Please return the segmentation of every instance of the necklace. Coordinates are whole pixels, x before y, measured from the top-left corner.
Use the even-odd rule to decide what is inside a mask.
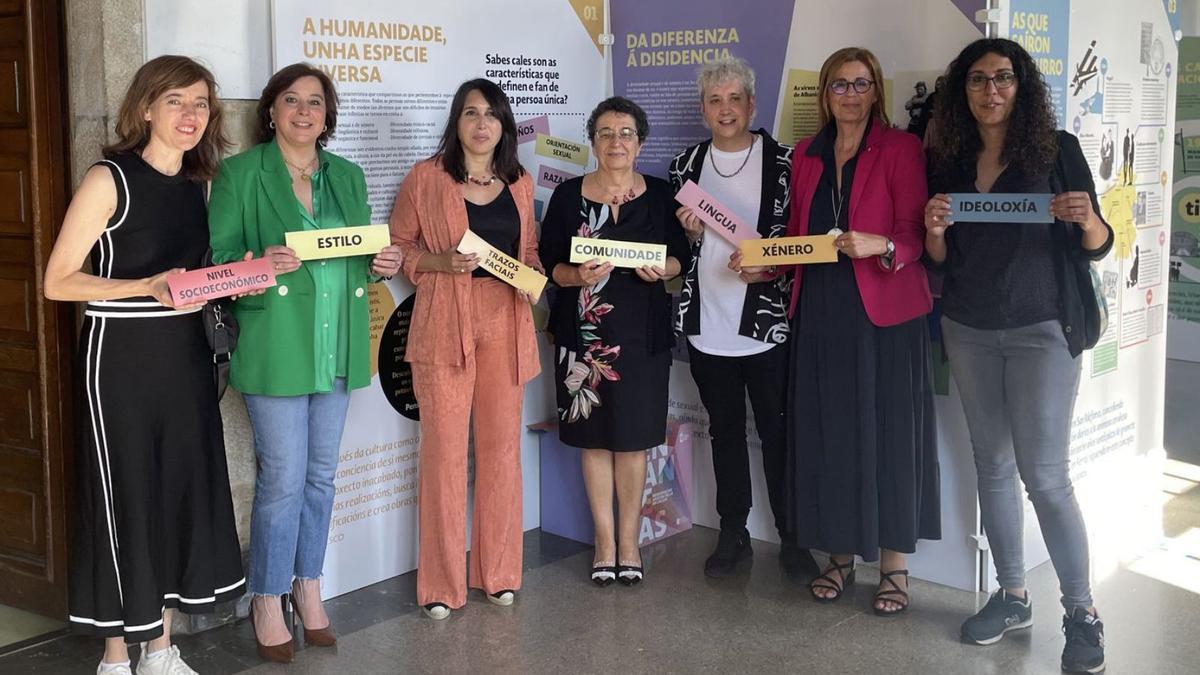
[[[741,164],[736,170],[729,174],[722,173],[715,163],[714,153],[710,150],[708,154],[711,166],[718,175],[723,178],[731,178],[738,175],[746,166],[750,157],[753,152],[754,146],[757,140],[757,135],[752,140],[751,146],[746,150],[746,155]]]
[[[844,232],[839,228],[840,216],[844,206],[844,194],[835,183],[831,195],[831,202],[834,214],[832,226],[827,233],[834,237],[840,236]]]
[[[625,204],[635,199],[636,195],[635,190],[631,186],[626,193],[618,194],[613,194],[611,197],[611,204],[617,206]]]
[[[302,167],[293,164],[285,158],[284,160],[287,165],[298,172],[300,178],[305,181],[310,181],[315,170],[308,170],[318,161],[315,157]]]
[[[468,180],[473,184],[484,187],[489,186],[496,180],[496,175],[490,175],[485,179],[476,177],[468,174]]]

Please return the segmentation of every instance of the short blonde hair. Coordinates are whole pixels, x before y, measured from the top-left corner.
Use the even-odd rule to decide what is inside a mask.
[[[755,93],[755,73],[745,60],[735,57],[728,57],[704,65],[697,71],[697,80],[698,94],[702,102],[709,87],[735,80],[741,84],[747,96],[754,97]]]
[[[872,115],[880,119],[885,125],[890,126],[890,120],[887,112],[883,72],[878,60],[870,50],[859,47],[847,47],[836,51],[828,57],[822,66],[819,77],[820,104],[819,109],[819,126],[824,127],[833,118],[828,99],[830,94],[829,85],[834,73],[846,63],[859,62],[866,66],[874,83],[876,99],[872,107]]]

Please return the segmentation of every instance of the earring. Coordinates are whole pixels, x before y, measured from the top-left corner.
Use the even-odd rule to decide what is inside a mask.
[[[268,125],[270,129],[275,129],[276,127],[274,120],[271,120]]]
[[[322,130],[322,134],[323,133],[327,132],[329,128],[328,125],[324,125]]]

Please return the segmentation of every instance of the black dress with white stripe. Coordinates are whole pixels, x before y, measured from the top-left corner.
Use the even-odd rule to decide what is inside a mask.
[[[130,643],[152,639],[162,634],[162,610],[169,607],[193,614],[212,611],[214,603],[238,598],[245,585],[224,450],[222,426],[212,374],[212,358],[198,310],[180,311],[160,305],[150,297],[87,303],[80,344],[81,389],[76,470],[78,481],[70,579],[70,620],[73,628],[102,637],[122,637]],[[98,276],[123,279],[144,278],[174,267],[198,268],[208,245],[206,210],[201,186],[181,176],[164,176],[135,154],[123,154],[100,163],[111,170],[117,189],[117,209],[91,253],[92,268]]]

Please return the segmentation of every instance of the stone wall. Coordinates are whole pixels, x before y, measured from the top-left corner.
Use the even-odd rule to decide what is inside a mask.
[[[74,185],[78,184],[89,167],[100,158],[100,147],[114,140],[113,128],[123,95],[134,73],[145,61],[143,27],[142,0],[65,0],[68,85],[70,112],[70,158]],[[229,390],[221,403],[230,476],[237,524],[243,550],[247,551],[249,538],[249,519],[255,472],[252,436],[243,399],[236,391]],[[237,152],[251,145],[255,102],[225,100],[226,128]],[[212,620],[192,622],[191,629],[198,629]],[[228,619],[232,612],[227,608],[216,620]],[[181,630],[189,630],[188,622],[179,622]],[[221,73],[215,73],[219,83]]]

